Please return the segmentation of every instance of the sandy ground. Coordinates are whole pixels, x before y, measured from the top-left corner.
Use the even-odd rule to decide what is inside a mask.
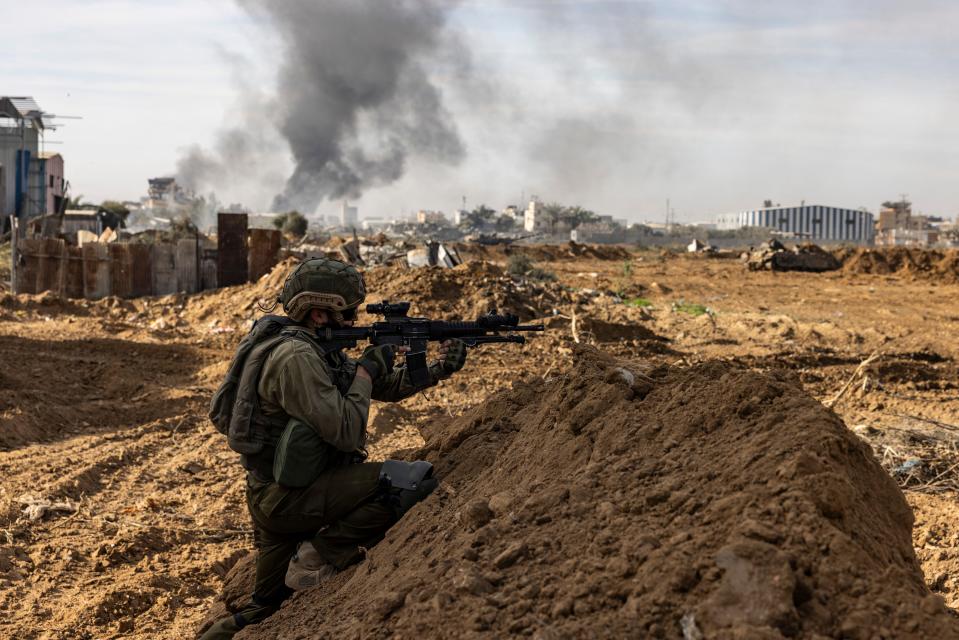
[[[205,419],[205,407],[251,314],[250,301],[276,285],[276,277],[255,287],[195,297],[139,301],[64,302],[41,296],[0,299],[0,565],[0,638],[190,638],[221,588],[223,575],[251,543],[242,497],[242,472],[225,443]],[[371,450],[377,458],[421,444],[419,433],[440,415],[458,415],[514,380],[569,368],[574,339],[625,357],[691,364],[714,359],[731,360],[760,370],[787,369],[816,397],[832,406],[851,430],[871,443],[884,466],[899,483],[915,513],[914,542],[928,585],[952,607],[959,606],[959,561],[956,492],[959,487],[959,379],[956,374],[959,285],[921,278],[875,275],[746,273],[737,261],[642,251],[628,260],[577,259],[538,263],[559,277],[545,292],[525,290],[547,321],[549,334],[524,347],[485,348],[472,356],[465,375],[423,396],[373,412]],[[416,282],[382,270],[369,276],[389,297],[426,295]],[[486,273],[486,287],[498,286],[496,278]],[[484,289],[468,291],[472,305]]]

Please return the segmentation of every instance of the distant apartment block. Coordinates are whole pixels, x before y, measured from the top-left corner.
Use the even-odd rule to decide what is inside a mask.
[[[441,211],[419,210],[416,215],[417,224],[423,225],[428,224],[445,225],[447,221],[446,217]]]
[[[548,217],[543,209],[543,204],[534,199],[530,201],[528,206],[524,214],[524,230],[531,233],[548,232],[552,231],[552,220]]]
[[[940,242],[942,226],[944,222],[942,218],[920,215],[913,215],[911,202],[904,200],[898,201],[887,201],[881,206],[877,225],[876,244],[882,246],[931,246]]]
[[[358,223],[358,211],[357,207],[349,205],[348,201],[344,200],[341,206],[340,217],[340,226],[344,228],[355,228]]]

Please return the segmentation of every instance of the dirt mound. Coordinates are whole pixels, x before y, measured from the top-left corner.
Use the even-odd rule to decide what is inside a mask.
[[[936,250],[902,247],[892,247],[880,249],[859,248],[852,251],[842,249],[837,257],[843,260],[843,271],[848,274],[864,274],[899,275],[915,277],[928,277],[951,283],[959,283],[959,250]]]
[[[369,293],[367,302],[408,300],[413,303],[411,314],[473,319],[493,308],[504,313],[514,313],[525,319],[540,317],[551,313],[558,306],[570,303],[574,296],[565,288],[557,283],[513,279],[502,267],[486,262],[467,262],[453,269],[434,267],[409,268],[398,266],[379,266],[365,270],[364,275]],[[175,327],[185,324],[207,325],[211,331],[245,331],[250,321],[264,313],[258,305],[270,306],[282,288],[285,278],[298,263],[294,257],[282,262],[255,283],[203,292],[194,296],[172,296],[144,300],[138,304],[144,308],[143,315],[151,320],[154,326]],[[364,323],[372,318],[360,318]]]
[[[246,320],[258,314],[257,303],[272,304],[281,290],[286,278],[300,261],[294,258],[288,258],[277,265],[255,283],[235,286],[203,292],[195,296],[191,296],[183,317],[192,322],[239,320]],[[164,299],[160,299],[161,305]]]
[[[365,276],[371,302],[387,299],[392,301],[407,300],[412,302],[412,313],[428,316],[457,317],[470,320],[492,309],[505,313],[515,313],[525,320],[551,314],[556,307],[572,302],[573,298],[569,291],[557,283],[514,279],[501,267],[492,263],[470,261],[451,269],[432,267],[409,269],[394,267],[380,267],[367,270]]]
[[[524,255],[535,261],[544,261],[551,262],[575,260],[584,258],[607,261],[616,260],[626,260],[632,257],[630,252],[625,246],[613,245],[581,244],[571,241],[566,244],[559,245],[525,244],[509,244],[487,245],[475,243],[456,243],[455,246],[460,255],[470,259],[503,262],[511,255]]]
[[[440,637],[530,635],[536,638],[593,637],[706,638],[934,638],[957,637],[959,624],[945,611],[941,597],[928,594],[911,542],[912,513],[892,479],[883,472],[867,445],[849,433],[837,416],[807,395],[788,374],[764,375],[716,361],[686,368],[644,369],[641,363],[616,361],[596,350],[579,350],[577,372],[543,381],[538,376],[427,432],[425,454],[443,478],[443,488],[409,513],[356,569],[345,572],[323,589],[302,592],[268,621],[243,631],[237,638],[322,637]],[[238,581],[248,574],[241,563],[232,574]]]

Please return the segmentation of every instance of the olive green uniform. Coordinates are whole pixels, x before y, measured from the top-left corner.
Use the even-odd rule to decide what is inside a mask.
[[[350,463],[365,459],[366,429],[370,400],[399,401],[419,390],[411,384],[404,366],[372,382],[355,374],[356,364],[340,351],[325,352],[307,329],[296,327],[289,331],[291,337],[274,348],[265,362],[257,388],[260,412],[269,419],[284,421],[294,418],[312,428],[339,455],[307,488],[289,488],[275,483],[271,471],[275,448],[269,447],[257,455],[243,456],[242,462],[248,470],[246,496],[254,530],[254,542],[257,549],[256,582],[252,601],[236,615],[218,621],[202,636],[203,640],[229,639],[245,625],[254,624],[271,615],[291,592],[284,583],[287,568],[299,542],[309,539],[323,559],[340,570],[362,558],[362,549],[374,546],[397,519],[395,508],[381,498],[380,463]],[[440,372],[431,368],[433,383],[441,378]]]

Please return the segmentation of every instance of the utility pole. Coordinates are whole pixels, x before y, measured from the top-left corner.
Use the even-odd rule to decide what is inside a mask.
[[[668,234],[670,227],[670,200],[668,197],[666,200],[666,208],[665,225],[666,231]]]
[[[903,193],[900,194],[901,202],[900,216],[896,216],[896,227],[903,225],[908,227],[909,223],[909,219],[911,216],[911,211],[907,211],[908,202],[907,201],[908,194]]]
[[[18,228],[19,226],[19,221],[16,215],[10,215],[10,222],[11,252],[11,276],[10,289],[11,293],[16,294],[17,290],[18,244],[19,238]]]

